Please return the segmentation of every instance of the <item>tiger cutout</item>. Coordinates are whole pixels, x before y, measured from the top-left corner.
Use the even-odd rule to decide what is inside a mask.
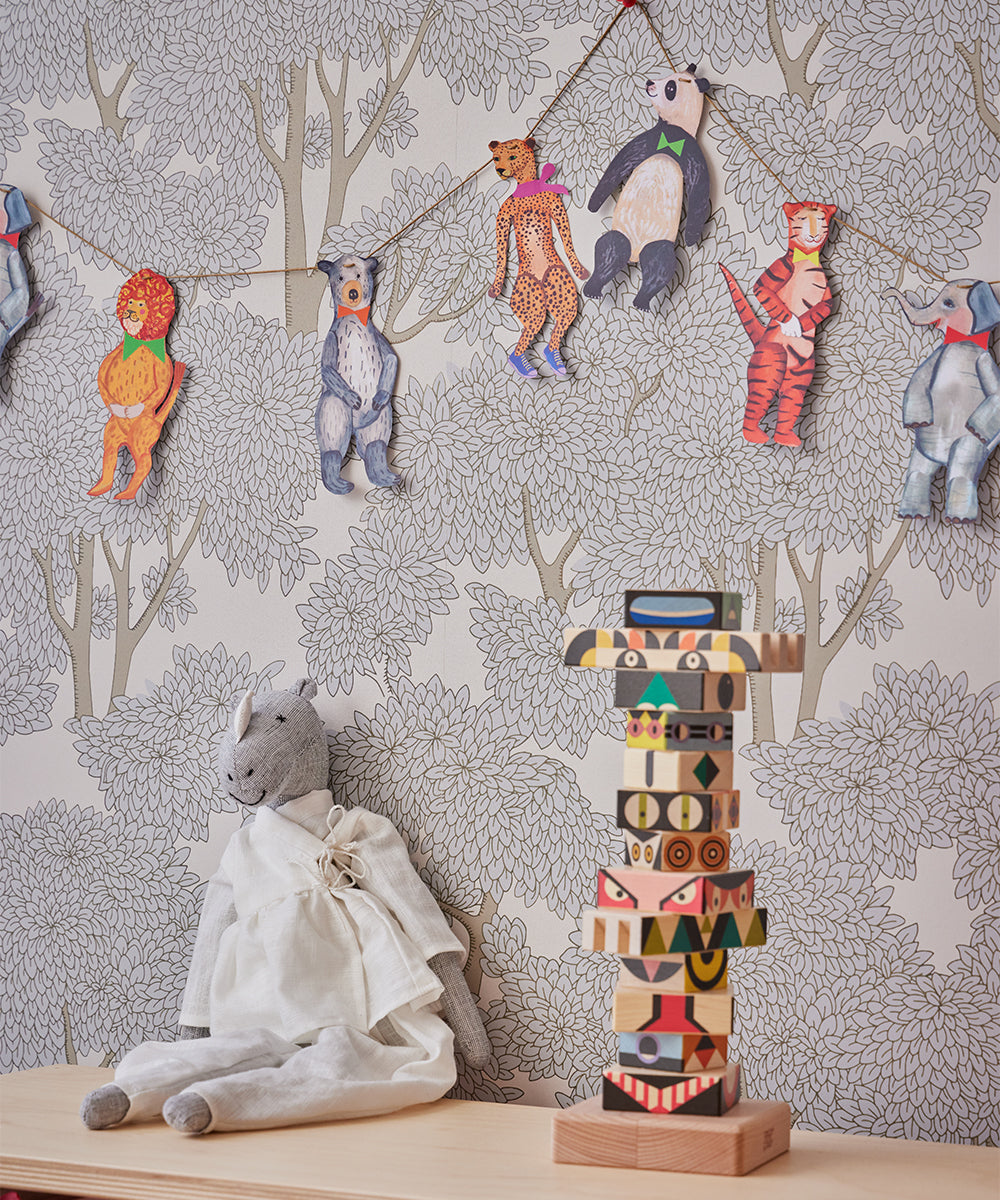
[[[551,163],[544,165],[539,180],[534,153],[534,138],[489,142],[496,171],[500,178],[516,180],[515,190],[501,205],[496,220],[496,273],[488,294],[492,300],[499,296],[506,274],[510,229],[514,229],[519,266],[510,302],[514,314],[522,326],[522,334],[508,360],[513,370],[523,378],[537,378],[537,373],[524,356],[529,346],[541,330],[548,313],[552,314],[553,324],[550,340],[542,353],[558,378],[567,375],[560,353],[561,340],[578,313],[578,294],[573,278],[555,249],[552,228],[554,222],[574,272],[582,280],[590,275],[575,253],[568,218],[561,196],[569,193],[564,186],[548,182],[555,169]]]
[[[755,347],[748,368],[748,392],[743,425],[743,437],[750,443],[768,443],[768,434],[759,427],[775,396],[779,400],[774,443],[794,447],[802,444],[794,428],[815,369],[815,327],[831,313],[832,300],[827,278],[819,260],[819,251],[826,242],[836,206],[807,202],[784,203],[783,209],[788,221],[788,248],[786,254],[771,264],[755,283],[753,291],[769,315],[770,322],[765,329],[733,275],[720,263],[739,317]]]

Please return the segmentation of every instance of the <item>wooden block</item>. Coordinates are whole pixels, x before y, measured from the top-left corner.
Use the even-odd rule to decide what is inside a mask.
[[[703,954],[662,956],[657,958],[622,958],[618,983],[622,985],[653,991],[697,993],[727,987],[728,951],[722,950]]]
[[[636,670],[718,672],[728,673],[801,671],[804,659],[804,638],[800,634],[660,631],[647,629],[589,629],[569,628],[564,631],[564,661],[566,665]]]
[[[724,1035],[704,1035],[655,1032],[624,1032],[618,1034],[619,1046],[618,1061],[621,1066],[687,1072],[719,1068],[726,1064],[728,1056],[728,1037]]]
[[[718,1070],[690,1073],[625,1070],[620,1067],[610,1067],[604,1071],[602,1090],[602,1106],[605,1111],[639,1111],[661,1114],[681,1114],[720,1116],[734,1106],[739,1099],[741,1070],[738,1063],[731,1062]]]
[[[732,991],[727,990],[711,991],[693,995],[655,992],[618,986],[614,991],[612,1025],[614,1031],[642,1032],[646,1030],[673,1033],[731,1034],[733,1030],[734,1008]]]
[[[698,913],[731,911],[752,906],[754,879],[754,872],[746,871],[705,874],[684,872],[656,871],[626,867],[609,867],[598,870],[597,907],[641,910]],[[700,835],[711,839],[720,835]],[[653,834],[654,838],[671,835]]]
[[[677,913],[654,914],[596,909],[583,910],[581,947],[586,950],[611,952],[625,957],[652,957],[675,954],[703,953],[714,950],[739,948],[763,945],[766,940],[767,912],[762,908],[750,908],[727,913],[700,916]]]
[[[674,1114],[668,1119],[652,1114],[605,1111],[598,1096],[554,1113],[552,1145],[554,1162],[741,1177],[789,1149],[791,1121],[789,1104],[782,1102],[744,1099],[720,1117],[703,1117]],[[808,1189],[799,1193],[804,1200],[808,1200]]]
[[[666,791],[718,790],[727,791],[732,790],[734,757],[732,751],[690,752],[645,750],[626,748],[623,754],[623,784],[627,787]]]
[[[631,709],[644,708],[690,712],[701,711],[740,711],[746,707],[746,673],[707,673],[684,671],[662,672],[622,670],[615,673],[615,707]]]
[[[630,709],[626,727],[626,746],[634,748],[665,751],[733,750],[733,729],[732,716],[727,713],[677,713],[670,710]]]
[[[684,834],[653,831],[636,831],[625,829],[624,833],[625,847],[625,863],[633,868],[663,872],[679,872],[689,868],[711,871],[725,870],[729,863],[730,833],[696,833]]]
[[[739,827],[739,792],[714,792],[634,791],[624,788],[617,793],[617,826],[623,829],[698,832],[717,832]]]
[[[624,623],[626,627],[686,629],[690,628],[730,630],[741,629],[742,597],[739,593],[727,592],[627,590],[625,594]]]

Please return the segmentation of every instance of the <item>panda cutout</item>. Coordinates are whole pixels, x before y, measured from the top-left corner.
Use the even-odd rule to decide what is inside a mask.
[[[612,228],[596,242],[594,272],[582,290],[587,297],[600,297],[605,286],[630,263],[639,263],[643,280],[632,304],[648,312],[651,300],[668,285],[676,269],[675,248],[685,191],[688,199],[684,241],[689,247],[699,241],[710,210],[708,166],[696,138],[709,82],[696,76],[694,64],[686,70],[657,81],[648,80],[644,88],[659,118],[651,129],[635,137],[614,157],[590,198],[588,209],[596,213],[617,186],[623,185],[612,218]]]

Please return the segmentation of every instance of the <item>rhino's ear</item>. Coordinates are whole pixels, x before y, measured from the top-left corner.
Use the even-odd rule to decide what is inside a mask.
[[[299,696],[305,700],[310,701],[317,695],[318,689],[316,682],[308,678],[299,678],[288,690],[291,694]]]
[[[250,722],[252,711],[252,702],[255,693],[249,689],[240,699],[233,713],[231,725],[232,731],[237,742],[243,737]]]

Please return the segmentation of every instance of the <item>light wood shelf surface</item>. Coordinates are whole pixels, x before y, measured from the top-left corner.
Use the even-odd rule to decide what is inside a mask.
[[[792,1133],[791,1152],[740,1178],[561,1165],[550,1161],[552,1109],[446,1100],[388,1116],[277,1130],[187,1137],[157,1122],[97,1133],[85,1130],[76,1114],[84,1093],[112,1078],[111,1071],[81,1066],[53,1066],[6,1076],[0,1080],[0,1183],[7,1187],[125,1200],[614,1200],[689,1200],[700,1195],[716,1200],[937,1200],[950,1195],[966,1200],[996,1200],[1000,1193],[1000,1150],[822,1133]]]

